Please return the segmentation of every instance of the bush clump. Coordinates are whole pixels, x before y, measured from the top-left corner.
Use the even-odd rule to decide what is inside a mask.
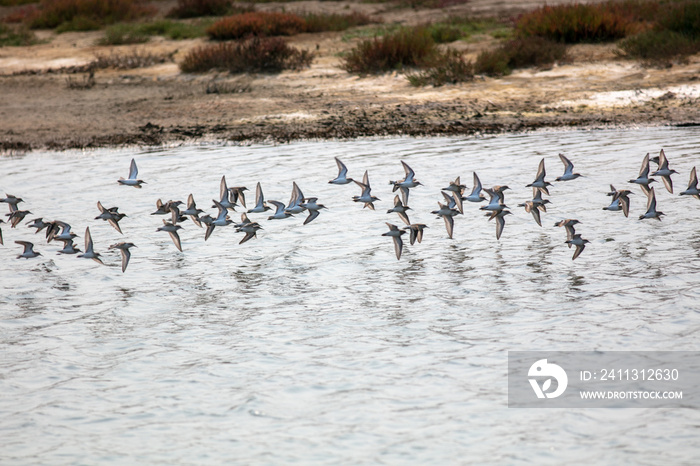
[[[680,58],[700,52],[700,40],[687,35],[672,31],[664,30],[660,31],[652,30],[629,37],[621,41],[618,46],[624,57],[639,59],[650,64],[656,64],[667,63],[671,60]]]
[[[510,40],[494,51],[485,51],[478,56],[475,63],[475,73],[493,76],[501,76],[510,74],[513,69],[533,66],[538,67],[547,67],[566,59],[566,46],[561,43],[555,42],[539,37],[524,37]]]
[[[42,0],[36,13],[31,19],[29,24],[33,28],[56,28],[63,25],[63,30],[84,30],[123,21],[129,21],[155,13],[152,8],[146,7],[133,0]],[[72,27],[77,29],[69,29]]]
[[[206,29],[211,23],[203,20],[198,22],[190,23],[181,22],[164,19],[140,23],[119,23],[106,28],[104,37],[97,43],[100,45],[118,45],[144,43],[150,40],[151,36],[162,36],[174,40],[188,39],[205,36],[206,34]]]
[[[427,64],[437,53],[437,48],[427,28],[417,27],[419,28],[402,28],[393,33],[384,36],[362,41],[342,59],[341,68],[349,72],[363,74],[379,73],[409,67],[415,67]]]
[[[39,42],[34,33],[28,30],[24,27],[11,27],[4,24],[0,23],[0,47],[5,46],[25,46],[37,44]]]
[[[435,56],[433,62],[424,69],[416,73],[410,74],[406,76],[411,85],[416,87],[430,85],[437,87],[447,84],[455,84],[472,80],[474,76],[474,67],[472,62],[466,60],[463,54],[455,50],[449,50]]]
[[[524,37],[537,36],[558,42],[571,43],[613,41],[625,37],[632,29],[634,22],[630,16],[622,14],[610,7],[610,4],[576,4],[572,5],[544,6],[523,15],[516,22],[516,33]]]
[[[353,12],[346,14],[309,13],[302,16],[305,23],[304,32],[313,33],[331,31],[343,31],[350,28],[375,23],[370,16],[359,12]]]
[[[234,73],[255,72],[278,72],[289,69],[299,69],[310,66],[313,56],[311,52],[290,47],[282,38],[267,38],[253,37],[246,40],[203,46],[195,49],[186,55],[179,68],[184,72],[191,73],[206,72],[213,69]]]
[[[668,64],[670,60],[681,59],[689,55],[700,52],[700,3],[693,1],[684,1],[672,4],[659,13],[656,21],[651,29],[626,38],[619,42],[618,46],[622,55],[631,58],[640,59],[648,63],[657,65]]]
[[[177,5],[167,13],[168,17],[181,19],[208,16],[222,16],[229,13],[232,5],[232,0],[178,0]]]
[[[296,34],[304,31],[305,25],[303,18],[294,14],[274,12],[248,12],[223,18],[212,25],[207,29],[207,33],[211,39],[218,40],[228,40],[239,39],[251,36],[287,36]]]

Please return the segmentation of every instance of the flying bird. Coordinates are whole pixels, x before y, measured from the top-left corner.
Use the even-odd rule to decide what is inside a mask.
[[[661,149],[658,163],[659,167],[658,170],[653,173],[652,172],[652,176],[661,176],[663,182],[668,192],[673,193],[673,186],[672,182],[671,175],[678,172],[668,167],[669,163],[666,157],[663,149]]]
[[[94,253],[93,243],[90,232],[89,227],[86,227],[85,238],[85,253],[76,256],[80,258],[92,259],[100,264],[105,265],[100,258],[100,254],[95,252]]]
[[[331,184],[343,185],[355,181],[351,178],[348,178],[347,175],[348,170],[344,163],[340,161],[339,157],[334,157],[339,171],[338,176],[334,179],[329,181],[328,183]]]
[[[109,246],[108,250],[109,249],[118,249],[121,254],[121,264],[122,272],[124,273],[128,265],[131,255],[129,249],[132,247],[137,247],[133,243],[127,242],[120,242]]]
[[[363,178],[363,182],[361,183],[355,180],[353,181],[362,188],[362,192],[360,196],[353,196],[353,202],[364,202],[364,207],[362,208],[368,207],[372,210],[375,210],[374,202],[380,200],[380,199],[371,195],[371,187],[369,181],[368,175],[368,171],[365,171]]]
[[[146,183],[142,180],[137,179],[138,177],[138,169],[136,164],[135,159],[132,158],[130,165],[129,177],[126,179],[120,177],[118,181],[119,184],[128,186],[132,186],[140,189],[142,184]]]
[[[691,171],[688,185],[687,189],[678,195],[689,195],[693,196],[698,199],[700,199],[700,192],[698,189],[698,180],[696,172],[696,167],[694,166]]]
[[[564,174],[561,176],[556,178],[555,181],[566,181],[575,179],[581,176],[581,175],[577,173],[573,173],[574,165],[567,157],[560,153],[559,157],[563,164],[564,164],[565,168]]]
[[[394,247],[397,260],[399,260],[401,256],[403,247],[403,242],[400,236],[406,233],[404,230],[400,229],[395,225],[391,224],[387,222],[386,225],[391,229],[387,232],[382,234],[382,236],[388,236],[393,239]]]

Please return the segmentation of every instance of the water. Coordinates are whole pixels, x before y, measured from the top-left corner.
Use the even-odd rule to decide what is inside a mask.
[[[108,266],[54,253],[59,248],[25,227],[2,226],[6,244],[0,248],[0,454],[3,464],[324,464],[571,463],[696,463],[699,413],[694,409],[520,410],[507,408],[507,350],[700,350],[700,228],[700,200],[676,195],[686,187],[691,167],[700,164],[700,137],[695,129],[641,129],[637,130],[554,132],[475,138],[404,138],[241,147],[207,146],[149,150],[38,153],[0,158],[0,190],[23,197],[32,217],[59,218],[73,225],[81,248],[85,225]],[[262,184],[267,199],[288,200],[294,179],[303,191],[328,206],[315,221],[303,227],[303,216],[274,222],[253,214],[265,226],[258,238],[241,245],[232,227],[218,228],[206,243],[203,231],[187,221],[181,233],[184,254],[177,251],[166,233],[156,231],[163,217],[151,216],[157,199],[185,199],[189,193],[208,211],[224,174],[230,186]],[[495,239],[495,224],[482,216],[475,204],[465,205],[465,215],[456,218],[454,240],[448,240],[443,222],[429,213],[442,199],[439,190],[460,174],[471,189],[471,170],[476,170],[485,186],[509,184],[505,200],[513,208],[500,241]],[[636,220],[645,210],[645,197],[634,187],[630,217],[602,210],[610,182],[621,189],[637,176],[643,155],[663,148],[679,175],[674,176],[676,196],[657,185],[658,208],[667,214],[661,222]],[[400,159],[409,163],[425,186],[411,190],[411,221],[429,224],[422,244],[408,245],[398,262],[384,222],[401,223],[396,214],[385,214],[394,202],[388,181],[403,178]],[[516,204],[531,198],[530,187],[540,159],[545,156],[549,181],[564,172],[557,153],[566,153],[585,177],[554,185],[541,228]],[[367,168],[378,203],[376,212],[350,201],[360,188],[326,184],[337,172],[332,156],[339,156],[358,180]],[[575,262],[556,221],[569,217],[582,220],[576,231],[592,242]],[[129,215],[121,223],[124,236],[96,217],[98,200]],[[119,254],[106,248],[119,240],[137,243],[127,273],[121,274]],[[116,178],[126,175],[133,156],[146,183],[142,190],[117,185]],[[19,239],[34,241],[41,258],[17,261]]]

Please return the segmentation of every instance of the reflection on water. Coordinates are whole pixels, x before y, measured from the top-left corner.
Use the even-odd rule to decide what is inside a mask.
[[[691,167],[700,164],[700,138],[694,129],[647,129],[641,130],[520,134],[477,139],[405,138],[241,147],[216,146],[27,155],[0,159],[0,191],[21,195],[34,216],[68,221],[78,233],[88,226],[107,266],[55,253],[59,248],[23,225],[13,230],[3,223],[4,246],[0,247],[0,451],[4,464],[147,463],[181,464],[224,463],[458,463],[572,462],[694,462],[698,452],[686,436],[698,422],[692,410],[588,411],[526,412],[506,409],[507,350],[699,349],[700,202],[656,189],[659,206],[666,214],[662,222],[636,220],[645,208],[641,192],[635,192],[630,218],[601,209],[609,203],[608,185],[623,186],[637,174],[642,156],[663,147],[676,171],[676,191],[682,190]],[[186,199],[191,192],[201,209],[218,196],[221,174],[231,186],[261,183],[267,199],[287,200],[292,181],[328,207],[312,224],[302,225],[305,216],[267,222],[267,214],[249,214],[265,228],[243,246],[232,228],[217,228],[206,243],[203,230],[186,221],[180,233],[184,252],[177,251],[153,212],[156,199]],[[508,183],[507,203],[514,206],[532,197],[528,187],[543,156],[551,180],[563,169],[557,153],[564,152],[586,177],[550,187],[552,203],[538,225],[522,208],[513,208],[500,241],[495,240],[495,227],[470,202],[455,220],[454,239],[448,240],[443,221],[430,214],[443,199],[438,190],[459,175],[467,181],[476,170],[485,186]],[[411,190],[411,220],[428,225],[422,243],[406,244],[398,262],[384,222],[401,223],[395,214],[386,214],[393,196],[386,181],[402,177],[401,159],[409,163],[424,186]],[[359,187],[328,185],[337,172],[333,156],[341,157],[356,178],[369,169],[374,195],[383,199],[372,212],[351,201]],[[575,262],[564,231],[551,225],[564,218],[580,218],[577,231],[591,241]],[[128,214],[121,223],[123,236],[95,218],[97,199]],[[117,185],[133,156],[147,185],[141,191]],[[119,253],[106,247],[119,241],[135,242],[128,270],[121,274]],[[33,240],[42,257],[32,260],[14,260],[20,251],[14,240]]]

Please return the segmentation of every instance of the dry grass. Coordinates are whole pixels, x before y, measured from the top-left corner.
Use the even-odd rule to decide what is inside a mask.
[[[152,66],[173,61],[173,56],[175,52],[168,54],[152,54],[145,51],[134,50],[128,53],[121,53],[113,52],[107,55],[96,54],[96,59],[89,65],[95,69],[103,69],[110,68],[122,70],[141,68]]]

